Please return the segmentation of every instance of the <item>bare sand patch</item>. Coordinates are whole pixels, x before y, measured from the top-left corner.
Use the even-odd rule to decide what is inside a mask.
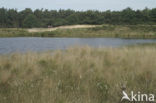
[[[81,28],[92,28],[98,26],[96,25],[72,25],[70,26],[62,26],[49,28],[35,28],[27,29],[29,33],[30,32],[39,32],[52,31],[59,29],[68,29]]]

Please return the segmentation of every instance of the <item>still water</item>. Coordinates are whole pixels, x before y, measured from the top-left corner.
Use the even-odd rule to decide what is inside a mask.
[[[30,37],[20,37],[18,38],[0,38],[0,53],[6,53],[19,52],[36,51],[46,51],[50,50],[63,49],[73,46],[84,46],[88,45],[92,47],[116,47],[130,45],[141,43],[156,43],[156,40],[152,39],[129,39],[111,38],[48,38]]]

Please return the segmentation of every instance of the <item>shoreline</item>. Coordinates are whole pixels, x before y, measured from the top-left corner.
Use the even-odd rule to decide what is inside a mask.
[[[69,38],[73,37],[86,38],[116,38],[133,39],[156,39],[156,25],[96,25],[98,26],[92,25],[73,25],[69,26],[63,26],[51,28],[33,28],[29,29],[23,28],[0,28],[0,38],[3,37],[65,37]]]

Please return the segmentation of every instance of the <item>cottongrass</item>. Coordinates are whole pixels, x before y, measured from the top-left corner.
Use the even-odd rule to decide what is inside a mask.
[[[107,48],[92,48],[87,46],[85,47],[79,47],[69,48],[64,51],[57,51],[42,53],[27,53],[23,54],[17,53],[5,55],[0,55],[0,103],[115,103],[120,102],[122,95],[122,86],[124,85],[126,88],[126,92],[130,94],[130,91],[140,91],[143,93],[151,93],[156,94],[156,47],[139,47]]]

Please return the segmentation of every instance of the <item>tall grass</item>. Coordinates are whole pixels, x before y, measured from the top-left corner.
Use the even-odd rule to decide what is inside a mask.
[[[126,87],[126,91],[128,94],[132,90],[136,92],[139,91],[143,93],[151,93],[156,94],[156,89],[155,91],[156,83],[156,47],[144,47],[116,48],[102,48],[96,49],[88,47],[76,47],[74,48],[70,48],[64,51],[58,51],[42,53],[29,53],[23,54],[17,53],[6,55],[1,55],[0,58],[0,103],[115,103],[120,102],[122,95],[122,86],[125,85]]]

